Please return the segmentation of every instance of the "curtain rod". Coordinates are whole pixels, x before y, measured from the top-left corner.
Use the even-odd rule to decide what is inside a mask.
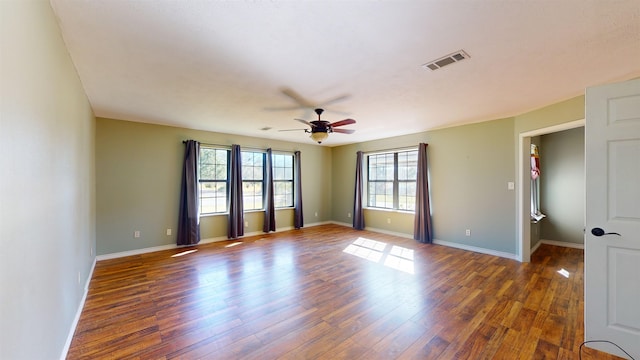
[[[208,143],[201,143],[203,142],[199,143],[202,145],[214,147],[231,148],[231,145],[227,145]],[[277,152],[283,152],[292,153],[296,151],[300,151],[299,149],[293,150],[272,149],[272,151]],[[241,145],[241,150],[244,149],[256,150],[260,150],[264,151],[268,148],[247,147],[242,147]],[[187,140],[183,140],[182,143],[186,144]]]

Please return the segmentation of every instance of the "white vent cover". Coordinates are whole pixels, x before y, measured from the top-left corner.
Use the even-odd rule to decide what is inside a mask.
[[[436,60],[423,64],[422,67],[429,69],[433,71],[454,63],[470,58],[470,57],[464,50],[461,50],[445,56]]]

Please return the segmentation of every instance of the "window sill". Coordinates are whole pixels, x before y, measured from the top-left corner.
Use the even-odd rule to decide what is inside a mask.
[[[228,211],[223,213],[214,213],[200,214],[199,217],[201,218],[206,217],[223,216],[227,216],[229,215]],[[260,209],[258,210],[248,210],[244,211],[244,214],[262,212],[266,211],[264,209]],[[275,212],[282,210],[294,210],[294,207],[284,207],[280,208],[275,208]]]
[[[363,210],[377,211],[386,212],[398,213],[407,214],[415,214],[415,211],[404,210],[394,209],[390,209],[371,207],[363,207]]]
[[[530,220],[532,224],[536,224],[540,222],[547,216],[541,213],[538,215],[531,216]]]

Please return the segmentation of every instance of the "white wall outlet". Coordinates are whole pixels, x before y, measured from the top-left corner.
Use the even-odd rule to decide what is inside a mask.
[[[168,228],[166,231],[166,235],[168,236],[172,235],[172,229]]]
[[[351,218],[351,214],[352,213],[348,212],[347,217],[350,218]]]
[[[470,236],[471,232],[470,229],[466,229],[465,232],[465,236]]]
[[[90,247],[90,256],[93,256],[93,249],[94,248]]]
[[[390,224],[391,224],[391,219],[389,218],[387,218],[387,223]]]
[[[315,217],[318,217],[318,212],[316,212],[314,213]]]
[[[514,190],[515,188],[515,183],[513,182],[508,182],[508,190]]]
[[[135,231],[134,232],[134,238],[140,238],[141,233],[139,232],[141,231],[137,230]]]
[[[245,221],[245,227],[249,227],[249,222],[247,221]]]

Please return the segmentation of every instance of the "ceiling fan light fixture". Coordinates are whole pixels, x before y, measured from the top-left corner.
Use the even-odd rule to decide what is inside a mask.
[[[321,143],[328,138],[328,133],[326,132],[312,132],[310,136],[310,138],[319,144]]]

